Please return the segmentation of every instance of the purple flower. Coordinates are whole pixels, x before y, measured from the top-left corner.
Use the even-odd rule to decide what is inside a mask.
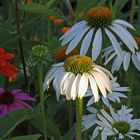
[[[2,117],[8,113],[11,112],[21,109],[25,109],[23,108],[27,107],[31,109],[32,109],[30,105],[24,101],[35,101],[35,99],[29,96],[23,91],[20,89],[15,89],[11,91],[8,91],[2,88],[0,88],[0,117]]]

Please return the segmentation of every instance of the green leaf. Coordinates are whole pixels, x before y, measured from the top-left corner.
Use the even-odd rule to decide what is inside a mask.
[[[63,137],[63,138],[60,139],[62,140],[73,140],[74,134],[74,127],[72,127]]]
[[[40,134],[37,134],[33,135],[21,136],[10,138],[4,140],[37,140],[42,136]]]
[[[0,120],[0,140],[2,140],[4,138],[14,130],[16,126],[20,124],[21,123],[26,120],[31,119],[31,115],[29,111],[30,110],[21,110],[14,112],[10,113],[2,118]]]
[[[100,0],[97,4],[97,6],[103,6],[105,4],[106,0]]]
[[[24,11],[27,12],[39,14],[54,15],[56,15],[56,11],[55,13],[54,11],[49,9],[46,5],[42,5],[37,3],[33,3],[29,4],[26,4],[22,5],[24,4],[19,5],[19,9]]]
[[[59,139],[61,135],[60,131],[55,123],[55,122],[52,118],[46,117],[46,124],[48,137],[56,139]],[[35,108],[34,113],[34,115],[32,116],[34,116],[31,121],[32,125],[38,130],[43,133],[42,118],[42,116],[40,110],[40,106],[39,105]]]

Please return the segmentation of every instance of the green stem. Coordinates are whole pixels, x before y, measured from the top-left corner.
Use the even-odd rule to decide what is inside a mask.
[[[72,101],[68,102],[68,110],[69,122],[69,127],[70,129],[73,125],[73,112],[72,105]]]
[[[76,140],[81,140],[82,130],[81,131],[82,125],[81,126],[82,121],[82,116],[83,104],[82,99],[78,98],[76,100],[76,115],[77,123],[76,136]]]
[[[131,6],[130,19],[130,23],[132,24],[133,23],[133,19],[135,12],[135,8],[136,0],[132,0]]]
[[[44,140],[47,140],[47,136],[46,123],[45,118],[46,120],[45,115],[44,101],[43,88],[43,65],[41,61],[40,64],[38,67],[38,74],[39,88],[39,92],[40,100],[41,108],[42,118],[42,122],[44,133]]]
[[[129,86],[131,91],[128,92],[128,96],[127,105],[129,108],[131,106],[132,96],[133,90],[134,76],[134,68],[132,66],[129,72]]]

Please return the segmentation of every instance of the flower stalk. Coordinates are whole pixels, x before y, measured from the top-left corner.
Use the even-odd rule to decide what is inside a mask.
[[[28,84],[27,75],[25,61],[24,54],[22,42],[20,32],[20,18],[18,4],[18,0],[15,0],[15,4],[16,16],[17,30],[17,43],[19,44],[19,48],[21,57],[22,65],[23,65],[24,77],[25,83],[27,88],[28,86]]]
[[[39,90],[40,102],[41,108],[42,118],[42,122],[44,133],[44,140],[47,140],[47,136],[46,123],[45,113],[44,102],[43,87],[43,64],[41,60],[38,67],[38,76],[39,86]]]
[[[131,5],[130,20],[131,25],[133,23],[133,19],[135,12],[135,10],[136,0],[132,0]]]
[[[127,106],[130,107],[131,107],[132,98],[133,90],[133,85],[135,76],[134,75],[134,68],[132,66],[129,72],[129,82],[130,92],[129,90],[128,95]]]
[[[82,132],[81,127],[82,129],[81,121],[82,123],[82,115],[83,107],[83,103],[82,99],[78,98],[76,100],[76,117],[77,123],[76,136],[76,140],[81,140]]]

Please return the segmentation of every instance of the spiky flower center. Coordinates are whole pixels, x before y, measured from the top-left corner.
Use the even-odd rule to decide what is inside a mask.
[[[110,10],[106,7],[94,7],[96,8],[92,8],[88,10],[87,15],[87,20],[90,25],[94,27],[108,27],[106,26],[111,25],[113,17],[111,10]]]
[[[90,71],[91,69],[92,71],[93,66],[93,62],[91,58],[86,56],[74,55],[69,57],[68,57],[65,62],[64,65],[65,70],[69,72],[72,72],[76,74],[82,74]]]
[[[115,122],[113,125],[113,127],[117,129],[119,132],[119,133],[126,134],[129,132],[130,128],[130,124],[128,122],[124,121],[117,121],[119,122]]]
[[[7,91],[3,92],[5,93],[0,94],[0,104],[4,104],[9,105],[13,103],[15,99],[13,94]]]

